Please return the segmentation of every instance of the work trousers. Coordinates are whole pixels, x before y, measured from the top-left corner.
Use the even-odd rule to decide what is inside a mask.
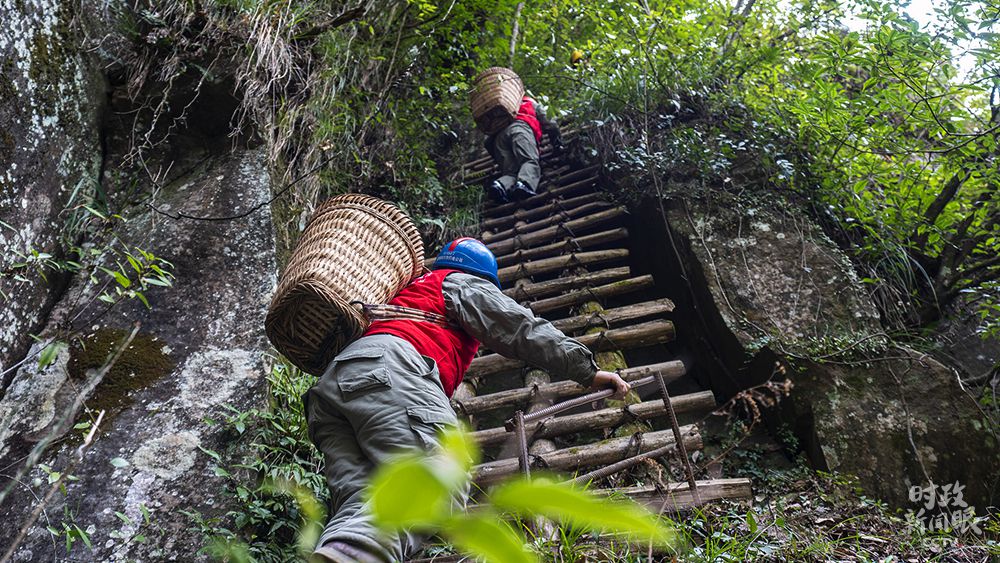
[[[493,156],[500,168],[501,176],[498,181],[503,185],[504,189],[509,191],[517,181],[522,181],[535,193],[541,178],[538,145],[531,127],[526,122],[515,120],[495,136]]]
[[[317,383],[305,396],[310,438],[323,454],[325,462],[324,473],[331,493],[330,518],[318,545],[333,541],[347,542],[389,561],[401,561],[418,549],[422,538],[409,532],[391,534],[377,530],[363,498],[363,491],[375,469],[396,453],[409,450],[433,451],[438,445],[437,431],[457,424],[457,418],[441,385],[437,366],[433,360],[421,355],[405,340],[389,335],[382,334],[364,337],[352,343],[336,356]],[[455,502],[463,505],[469,490],[457,491]]]

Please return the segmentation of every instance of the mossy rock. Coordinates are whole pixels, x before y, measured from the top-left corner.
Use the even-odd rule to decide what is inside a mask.
[[[132,402],[131,392],[145,388],[172,372],[174,364],[163,342],[151,334],[138,333],[108,370],[88,400],[87,407],[94,411],[106,410],[106,416],[113,416]],[[70,379],[83,382],[92,370],[102,369],[128,335],[129,331],[113,328],[104,328],[74,342],[71,347],[67,369]]]

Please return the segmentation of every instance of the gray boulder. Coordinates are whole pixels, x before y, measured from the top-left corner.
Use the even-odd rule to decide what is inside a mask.
[[[962,388],[953,370],[930,357],[906,348],[892,347],[882,332],[877,310],[846,256],[802,210],[780,197],[754,194],[752,205],[720,190],[709,197],[675,196],[664,206],[669,225],[666,229],[656,201],[634,206],[641,225],[656,225],[647,235],[666,241],[668,251],[652,251],[645,257],[659,279],[673,280],[680,333],[699,352],[697,377],[724,398],[773,377],[776,360],[794,367],[788,374],[795,386],[790,397],[782,403],[781,416],[769,423],[791,427],[814,467],[857,475],[866,491],[899,506],[907,506],[909,485],[931,481],[941,484],[957,481],[966,486],[966,498],[982,507],[995,504],[1000,455],[996,437],[989,432],[975,399]],[[672,193],[683,193],[684,189],[674,185]]]
[[[96,300],[86,313],[98,315],[99,320],[86,321],[83,341],[63,349],[52,364],[40,371],[36,361],[23,366],[0,403],[0,465],[17,468],[34,443],[50,435],[80,392],[87,394],[86,411],[78,420],[92,420],[99,410],[107,412],[94,442],[71,472],[78,479],[67,484],[65,495],[57,494],[17,552],[17,560],[54,560],[67,555],[61,538],[53,538],[45,526],[67,521],[88,532],[92,550],[77,541],[70,556],[76,560],[185,561],[197,559],[204,540],[184,511],[215,515],[223,511],[223,480],[212,470],[217,461],[207,452],[222,451],[232,438],[217,426],[209,426],[204,419],[223,417],[225,404],[244,409],[261,403],[268,364],[262,321],[277,279],[270,206],[264,205],[246,217],[222,221],[197,221],[175,218],[148,211],[128,221],[126,240],[142,241],[145,249],[174,263],[175,286],[147,293],[151,309],[134,300],[101,314],[103,304]],[[156,204],[165,213],[228,217],[246,212],[272,196],[265,157],[261,150],[242,150],[232,154],[214,156],[176,180]],[[13,539],[46,488],[44,472],[36,468],[14,486],[13,496],[0,505],[0,537]],[[66,434],[42,461],[54,470],[65,471],[80,441],[80,430]],[[88,393],[85,383],[137,326],[136,335],[99,384]],[[84,279],[73,283],[52,317],[92,289]]]
[[[68,0],[25,0],[0,3],[0,138],[0,248],[5,249],[0,255],[0,374],[0,391],[13,375],[12,366],[24,356],[32,340],[30,334],[39,332],[49,309],[65,286],[65,279],[51,275],[45,282],[31,269],[14,268],[35,250],[60,257],[63,244],[65,217],[60,216],[71,200],[78,204],[92,194],[101,163],[99,126],[107,87],[99,63],[82,48],[81,3]]]

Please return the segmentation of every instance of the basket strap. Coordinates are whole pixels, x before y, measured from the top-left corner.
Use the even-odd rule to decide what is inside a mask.
[[[385,304],[367,304],[359,302],[352,302],[352,304],[359,304],[365,316],[372,322],[378,321],[399,320],[406,320],[428,322],[440,326],[448,328],[453,328],[458,326],[443,315],[423,310],[395,305]]]

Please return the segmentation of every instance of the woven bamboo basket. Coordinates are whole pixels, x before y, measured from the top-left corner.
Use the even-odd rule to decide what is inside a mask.
[[[512,121],[518,110],[525,91],[522,81],[513,70],[501,67],[491,67],[482,72],[475,78],[470,94],[470,106],[473,116],[478,128],[486,134],[491,135],[499,131]]]
[[[307,373],[320,374],[337,353],[353,340],[361,336],[369,323],[351,301],[381,304],[392,298],[411,280],[420,274],[423,267],[423,245],[418,231],[408,216],[393,205],[376,198],[355,194],[346,194],[327,200],[314,213],[299,240],[280,280],[265,320],[265,331],[272,344],[294,364]]]

